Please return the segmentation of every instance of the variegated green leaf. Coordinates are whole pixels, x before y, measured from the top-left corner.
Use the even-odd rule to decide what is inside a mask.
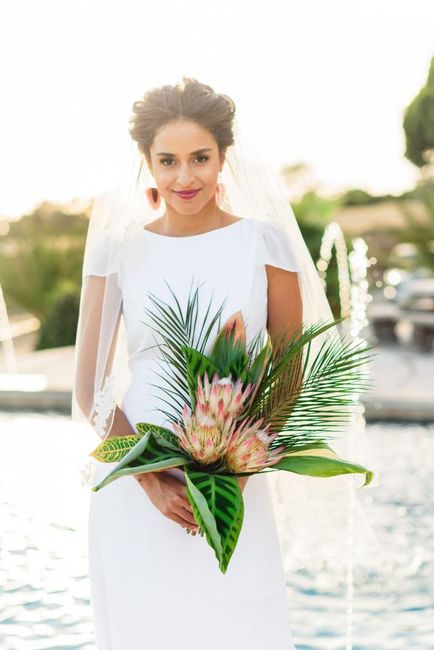
[[[92,488],[93,491],[97,491],[106,485],[121,477],[140,473],[144,473],[164,470],[170,468],[183,466],[188,464],[188,458],[177,456],[179,457],[163,458],[154,462],[148,462],[143,464],[131,465],[118,469],[115,468],[113,472],[111,472],[98,484]]]
[[[135,467],[142,466],[146,464],[152,464],[158,462],[162,462],[169,459],[177,458],[181,458],[186,462],[191,462],[190,457],[186,454],[180,452],[182,451],[178,448],[175,450],[161,445],[158,440],[154,436],[154,431],[151,431],[151,436],[146,447],[140,455],[131,461],[131,466]]]
[[[374,473],[361,465],[341,459],[331,458],[318,456],[298,455],[289,455],[282,459],[277,463],[273,465],[273,469],[279,469],[316,477],[329,477],[351,473],[361,473],[365,474],[365,481],[363,486],[368,485],[373,479]]]
[[[134,447],[141,438],[139,435],[128,435],[126,436],[113,436],[101,442],[89,455],[94,457],[98,461],[107,463],[119,461]]]
[[[241,529],[244,515],[244,503],[238,481],[235,477],[203,473],[186,467],[185,471],[187,496],[192,507],[193,513],[198,524],[205,533],[208,544],[212,547],[219,562],[219,567],[222,573],[226,573],[228,565],[236,546]]]
[[[151,429],[152,435],[161,447],[163,447],[179,453],[181,451],[178,438],[173,432],[165,427],[149,423],[137,423],[136,428],[142,436]]]
[[[102,487],[109,482],[109,477],[113,475],[114,472],[127,466],[138,457],[143,453],[148,443],[152,431],[150,428],[147,433],[139,439],[139,440],[135,445],[120,461],[109,473],[102,482],[91,488],[94,491],[98,491]]]
[[[113,469],[102,481],[92,488],[95,492],[119,477],[129,475],[153,471],[157,471],[188,464],[190,460],[187,456],[179,453],[179,449],[174,451],[160,445],[153,436],[155,430],[149,427],[144,435],[134,449],[139,452],[130,456],[127,463],[124,459],[117,465]]]
[[[137,431],[140,436],[143,436],[149,432],[151,430],[153,430],[159,426],[152,423],[144,422],[140,422],[135,425]]]
[[[204,531],[208,543],[213,549],[220,564],[223,556],[223,552],[220,535],[218,530],[216,521],[205,496],[195,485],[186,469],[184,473],[186,480],[186,490],[187,496],[192,507],[192,511],[196,521],[202,531]]]

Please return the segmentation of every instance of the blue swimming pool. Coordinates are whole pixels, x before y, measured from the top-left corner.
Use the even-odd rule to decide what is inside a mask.
[[[96,445],[97,439],[60,414],[12,413],[2,412],[0,416],[1,445],[0,466],[0,516],[2,520],[0,618],[1,650],[95,650],[95,644],[90,605],[90,589],[87,571],[87,508],[90,487],[82,486],[80,471],[87,453]],[[432,470],[434,458],[434,425],[380,423],[368,425],[368,433],[375,452],[375,461],[382,471],[381,484],[366,493],[377,536],[387,550],[376,566],[355,571],[354,579],[353,622],[353,650],[429,650],[434,648],[434,571],[432,559],[432,540],[434,536],[434,515],[432,491]],[[330,562],[315,572],[303,570],[291,575],[288,585],[293,635],[298,650],[340,650],[345,647],[346,625],[345,579]]]

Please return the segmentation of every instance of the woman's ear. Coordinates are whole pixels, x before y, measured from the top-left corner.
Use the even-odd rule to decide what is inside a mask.
[[[222,171],[223,166],[225,161],[226,149],[222,149],[219,154],[219,156],[221,167],[220,171]]]

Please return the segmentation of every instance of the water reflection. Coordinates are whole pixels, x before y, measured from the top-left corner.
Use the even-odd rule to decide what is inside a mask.
[[[434,517],[432,489],[432,469],[434,462],[434,424],[427,425],[382,423],[367,425],[375,466],[381,470],[381,484],[363,495],[363,501],[368,505],[370,517],[383,550],[369,568],[357,568],[354,573],[353,620],[353,650],[369,650],[434,649],[434,570],[432,560],[432,542],[434,535]],[[345,574],[330,563],[324,563],[316,571],[301,571],[291,575],[290,591],[292,628],[298,650],[339,650],[345,647]]]
[[[81,485],[81,471],[87,454],[97,443],[96,439],[64,416],[26,413],[0,413],[1,448],[0,461],[0,516],[2,521],[0,619],[2,650],[95,649],[87,559],[87,524],[89,488]],[[362,498],[372,503],[371,516],[378,537],[386,550],[369,569],[355,569],[354,580],[353,621],[355,650],[434,649],[434,573],[431,548],[434,531],[434,518],[432,490],[432,470],[434,458],[434,426],[385,424],[369,424],[368,432],[375,455],[375,465],[381,468],[381,484]],[[300,571],[292,575],[288,584],[293,635],[298,650],[341,650],[345,645],[345,574],[328,562],[315,571]]]
[[[79,468],[89,445],[85,435],[65,417],[54,415],[1,413],[0,418],[1,443],[0,466],[0,518],[2,522],[0,620],[2,650],[95,649],[94,633],[90,607],[90,592],[87,563],[87,512],[88,492],[80,486]]]

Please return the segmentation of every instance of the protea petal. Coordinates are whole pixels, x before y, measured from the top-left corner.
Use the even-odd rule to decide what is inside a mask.
[[[217,373],[214,373],[211,384],[206,370],[203,379],[198,375],[198,385],[196,393],[196,409],[205,409],[208,405],[209,411],[219,424],[223,424],[228,416],[235,417],[243,410],[245,398],[249,395],[253,388],[252,384],[248,384],[243,392],[241,379],[237,379],[235,383],[232,381],[231,376],[220,378]]]
[[[245,344],[246,340],[246,329],[242,313],[239,309],[238,311],[231,315],[222,328],[221,333],[228,339],[232,333],[235,341],[240,341]]]
[[[276,463],[285,455],[285,448],[282,446],[276,449],[270,450],[269,447],[276,434],[270,435],[268,432],[268,425],[260,429],[263,420],[262,418],[254,422],[251,419],[242,421],[233,433],[230,445],[229,445],[224,458],[225,463],[228,469],[233,472],[242,472],[257,471],[263,468]]]
[[[220,422],[214,417],[211,409],[208,403],[199,403],[196,407],[195,412],[191,415],[188,408],[184,408],[182,412],[183,423],[174,423],[173,428],[179,439],[180,445],[193,459],[203,464],[211,464],[221,459],[230,442],[235,424],[230,417],[226,417]]]

